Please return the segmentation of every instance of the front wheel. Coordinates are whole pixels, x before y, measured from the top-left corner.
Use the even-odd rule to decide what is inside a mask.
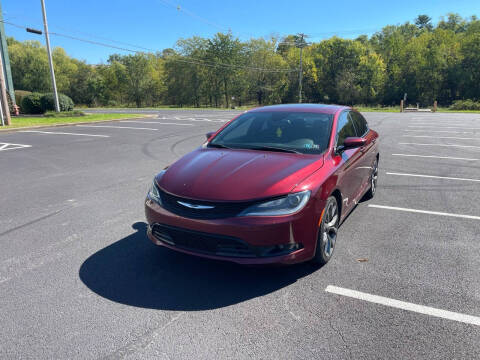
[[[366,198],[371,200],[374,196],[376,192],[377,187],[378,175],[378,158],[376,158],[372,167],[372,172],[369,179],[370,184],[370,188],[366,194]]]
[[[325,265],[332,257],[336,242],[339,223],[340,216],[339,214],[337,201],[334,196],[330,196],[327,200],[320,226],[315,255],[313,261],[320,265]]]

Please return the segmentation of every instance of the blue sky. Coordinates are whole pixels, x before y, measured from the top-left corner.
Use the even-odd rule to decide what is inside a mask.
[[[400,24],[414,19],[418,14],[428,14],[436,23],[441,16],[453,11],[464,17],[474,15],[480,16],[480,0],[408,0],[400,1],[378,0],[362,1],[356,0],[312,1],[250,0],[238,1],[185,0],[181,1],[169,0],[83,0],[79,1],[67,0],[45,0],[46,4],[50,32],[58,32],[101,42],[109,42],[105,38],[158,50],[174,46],[177,39],[195,35],[209,37],[219,31],[231,29],[232,33],[242,39],[302,32],[310,35],[310,41],[318,41],[336,34],[340,36],[352,38],[362,34],[371,34],[388,24]],[[1,3],[5,21],[25,26],[43,29],[40,0],[3,0]],[[105,62],[109,54],[122,51],[101,47],[51,35],[51,45],[64,47],[69,55],[93,63]],[[34,39],[44,42],[44,37],[28,33],[21,29],[5,25],[7,36],[12,36],[19,40]],[[122,47],[134,48],[124,44],[112,44]]]

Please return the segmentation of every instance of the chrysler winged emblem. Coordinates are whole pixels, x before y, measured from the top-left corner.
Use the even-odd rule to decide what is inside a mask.
[[[193,209],[201,210],[212,209],[214,208],[214,206],[200,205],[196,204],[192,204],[180,201],[177,201],[177,203],[183,206]]]

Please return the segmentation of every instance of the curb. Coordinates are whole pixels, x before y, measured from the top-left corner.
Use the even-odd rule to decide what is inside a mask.
[[[153,118],[158,115],[149,114],[151,115],[138,116],[129,118],[123,118],[104,120],[98,120],[82,122],[65,123],[46,125],[31,126],[27,127],[9,128],[1,129],[4,128],[0,126],[0,134],[9,132],[13,132],[32,129],[36,129],[67,126],[78,125],[91,124],[105,122],[109,122],[127,120],[143,119],[148,118]]]

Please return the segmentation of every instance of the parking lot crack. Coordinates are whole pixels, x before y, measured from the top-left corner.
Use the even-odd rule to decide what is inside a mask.
[[[331,319],[329,319],[328,322],[331,329],[335,331],[341,339],[343,343],[345,348],[345,352],[349,354],[348,355],[349,359],[353,359],[352,358],[351,350],[347,342],[344,337],[342,332],[334,326]]]
[[[157,328],[152,329],[145,333],[143,335],[127,344],[126,346],[122,347],[111,353],[101,359],[109,359],[113,360],[120,359],[124,359],[145,349],[151,345],[160,334],[168,327],[179,319],[186,312],[181,312],[174,315],[168,322]]]

